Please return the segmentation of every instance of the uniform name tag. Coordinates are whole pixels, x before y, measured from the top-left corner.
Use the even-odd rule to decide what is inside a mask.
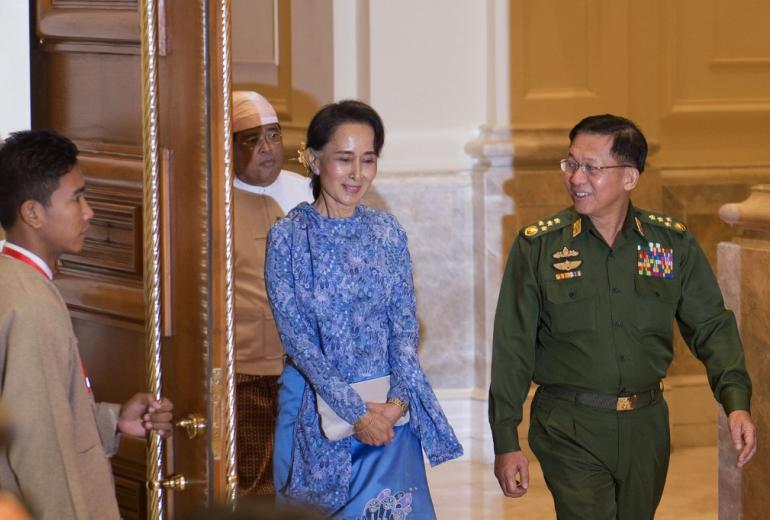
[[[674,278],[674,260],[673,249],[663,247],[658,243],[654,243],[650,242],[647,248],[638,244],[637,249],[637,263],[638,275],[659,278]]]

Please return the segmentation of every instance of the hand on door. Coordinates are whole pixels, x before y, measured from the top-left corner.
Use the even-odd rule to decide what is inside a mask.
[[[172,434],[173,403],[164,397],[158,402],[151,393],[138,393],[122,405],[118,422],[118,431],[132,436],[145,436],[149,431],[154,430],[163,438]]]

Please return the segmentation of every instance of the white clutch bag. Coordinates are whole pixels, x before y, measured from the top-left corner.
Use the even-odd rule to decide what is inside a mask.
[[[344,438],[353,434],[354,430],[353,426],[338,416],[326,402],[316,392],[317,407],[321,422],[321,428],[325,436],[331,440],[339,440]],[[387,401],[387,396],[390,389],[390,375],[355,383],[350,385],[361,397],[365,402],[384,403]],[[408,423],[409,419],[409,413],[408,411],[396,422],[395,427]]]

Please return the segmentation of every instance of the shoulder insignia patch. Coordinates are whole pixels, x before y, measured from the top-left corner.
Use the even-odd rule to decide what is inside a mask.
[[[527,238],[531,238],[537,235],[557,229],[558,229],[566,225],[564,219],[558,216],[552,216],[545,220],[541,220],[524,228],[521,233]]]
[[[649,223],[655,225],[668,228],[673,229],[683,234],[688,228],[682,223],[674,220],[668,216],[649,213],[647,216]]]

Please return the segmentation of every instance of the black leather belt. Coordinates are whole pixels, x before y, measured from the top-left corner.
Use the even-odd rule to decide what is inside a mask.
[[[591,407],[605,409],[620,411],[629,411],[644,407],[657,401],[663,391],[663,387],[662,382],[657,385],[648,389],[633,394],[616,396],[596,393],[559,385],[545,385],[541,386],[542,391],[547,394],[556,398]]]

